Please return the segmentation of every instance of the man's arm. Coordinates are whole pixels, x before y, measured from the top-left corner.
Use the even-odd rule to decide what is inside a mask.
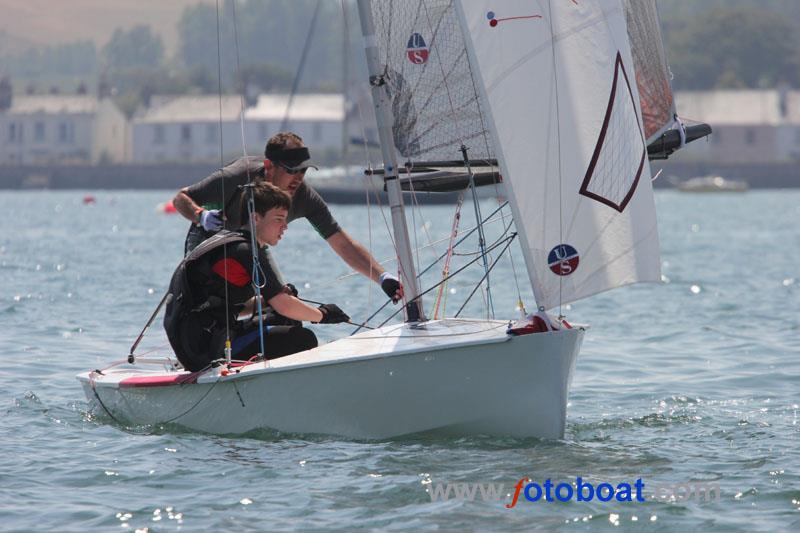
[[[366,248],[351,237],[344,230],[340,230],[327,238],[327,242],[336,253],[352,268],[366,277],[380,284],[380,277],[384,270],[382,266],[375,260]]]
[[[198,214],[202,212],[203,208],[194,201],[187,193],[187,188],[183,188],[177,193],[172,202],[177,212],[192,222],[197,223],[198,221]]]

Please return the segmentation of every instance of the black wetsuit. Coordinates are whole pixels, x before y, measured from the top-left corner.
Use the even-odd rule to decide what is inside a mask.
[[[231,230],[240,228],[243,222],[240,217],[241,186],[247,184],[251,178],[255,181],[265,179],[265,171],[262,157],[248,156],[236,160],[197,183],[188,187],[186,193],[194,202],[206,209],[222,209],[226,218],[225,228]],[[299,218],[306,218],[320,235],[325,240],[341,229],[333,217],[321,196],[311,187],[303,182],[293,196],[288,218],[289,222]],[[191,251],[201,242],[213,234],[213,232],[207,232],[200,226],[192,224],[187,235],[185,245],[185,253]]]
[[[224,357],[226,333],[229,327],[232,343],[232,359],[245,361],[261,351],[257,320],[241,321],[236,320],[246,303],[254,296],[252,281],[253,261],[251,251],[250,233],[244,231],[232,232],[224,230],[204,242],[188,255],[174,272],[170,285],[170,291],[173,295],[165,314],[164,325],[170,342],[179,360],[186,369],[194,371],[204,368],[214,360]],[[271,325],[267,319],[264,343],[264,355],[271,359],[312,348],[318,345],[314,332],[299,325]],[[263,249],[259,249],[258,260],[260,268],[260,293],[266,302],[281,292],[283,288],[265,255]]]

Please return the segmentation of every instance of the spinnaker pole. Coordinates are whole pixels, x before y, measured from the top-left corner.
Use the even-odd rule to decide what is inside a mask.
[[[386,84],[386,73],[381,67],[378,55],[378,50],[371,7],[369,0],[358,0],[358,7],[369,73],[369,79],[376,117],[385,172],[384,179],[390,205],[395,243],[406,300],[406,321],[411,322],[425,321],[418,282],[415,270],[399,180],[397,159],[394,147],[392,129],[393,119],[390,109],[391,104]]]

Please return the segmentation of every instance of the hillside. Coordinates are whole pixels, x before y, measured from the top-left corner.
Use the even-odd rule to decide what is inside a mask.
[[[45,44],[50,45],[86,39],[93,39],[98,49],[107,43],[115,28],[119,27],[127,29],[139,24],[148,24],[162,37],[168,56],[175,51],[177,44],[176,24],[185,8],[198,3],[215,4],[214,0],[58,0],[0,0],[0,48],[5,54],[30,44]]]

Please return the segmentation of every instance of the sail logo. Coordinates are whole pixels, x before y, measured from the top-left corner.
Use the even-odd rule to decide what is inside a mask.
[[[420,33],[413,33],[408,40],[407,49],[407,56],[410,61],[415,64],[423,64],[427,62],[429,55],[429,49],[423,37]]]
[[[543,17],[540,15],[533,15],[519,16],[500,18],[498,19],[493,11],[488,11],[486,15],[490,26],[494,28],[502,21],[524,19],[540,19]]]
[[[548,265],[551,271],[557,275],[562,276],[566,276],[572,274],[577,268],[579,264],[579,254],[575,248],[567,244],[559,244],[550,251],[548,255]]]

